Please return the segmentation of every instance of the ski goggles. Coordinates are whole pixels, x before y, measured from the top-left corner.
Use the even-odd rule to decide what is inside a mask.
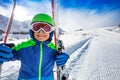
[[[35,32],[38,32],[42,30],[43,31],[46,33],[50,33],[50,32],[54,31],[54,27],[53,27],[50,25],[46,23],[40,22],[36,22],[31,25],[31,30]]]

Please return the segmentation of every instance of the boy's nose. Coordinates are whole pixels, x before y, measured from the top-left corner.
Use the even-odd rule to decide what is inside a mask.
[[[37,33],[45,33],[42,29]]]

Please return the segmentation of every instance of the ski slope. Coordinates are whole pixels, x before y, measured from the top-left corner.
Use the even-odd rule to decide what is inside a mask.
[[[120,80],[120,29],[116,27],[112,27],[108,28],[101,28],[93,29],[85,31],[79,31],[67,34],[61,36],[61,38],[63,41],[64,45],[66,49],[64,51],[68,53],[70,56],[70,57],[66,65],[65,73],[69,73],[69,80]],[[2,67],[2,72],[0,80],[16,80],[19,70],[20,66],[20,62],[18,61],[11,62],[13,61],[5,63],[4,63]],[[19,40],[20,42],[23,40]],[[16,45],[18,42],[17,40],[17,42]]]
[[[98,30],[93,30],[92,35],[92,39],[86,42],[83,46],[78,48],[76,51],[71,54],[71,59],[68,61],[67,66],[66,72],[71,74],[68,75],[70,75],[69,80],[120,80],[120,33],[115,32],[113,31],[109,31],[104,29],[100,29]]]

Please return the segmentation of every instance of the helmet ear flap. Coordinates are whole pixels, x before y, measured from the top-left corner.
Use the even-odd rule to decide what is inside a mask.
[[[54,32],[53,30],[50,34],[50,37],[49,37],[51,40],[54,34]]]
[[[33,36],[34,32],[30,29],[29,31],[30,37],[34,39],[34,34]]]

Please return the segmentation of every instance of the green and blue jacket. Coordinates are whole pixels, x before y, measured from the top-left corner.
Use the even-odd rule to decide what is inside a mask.
[[[15,46],[11,49],[13,49],[13,59],[11,60],[20,60],[21,62],[21,68],[20,68],[18,80],[54,80],[53,69],[56,58],[56,48],[54,44],[50,41],[49,40],[44,42],[37,41],[32,35],[34,34],[32,33],[34,32],[30,31],[31,39],[25,42],[21,42],[23,43],[16,45],[18,46]],[[53,33],[53,31],[50,35],[50,39],[52,37]]]

